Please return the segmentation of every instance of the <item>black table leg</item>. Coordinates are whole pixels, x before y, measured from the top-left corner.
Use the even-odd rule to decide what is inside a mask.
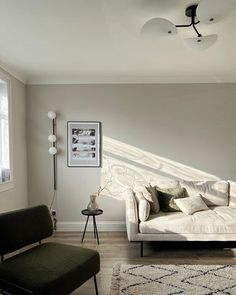
[[[93,224],[94,234],[94,238],[96,238],[96,229],[95,224],[96,220],[95,222],[95,216],[93,216]]]
[[[86,224],[84,230],[81,242],[82,244],[83,242],[86,231],[89,218],[89,216],[87,216]]]
[[[97,227],[96,222],[95,216],[93,216],[94,220],[95,233],[97,240],[98,245],[99,243],[99,239]]]

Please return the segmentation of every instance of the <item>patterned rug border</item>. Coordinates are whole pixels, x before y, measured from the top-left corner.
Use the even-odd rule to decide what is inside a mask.
[[[124,264],[120,263],[122,264],[116,264],[113,266],[113,270],[111,280],[110,291],[109,295],[120,295],[121,280],[121,276],[120,275],[122,266],[128,266],[133,267],[138,266],[142,267],[143,266],[148,266],[171,267],[169,266],[178,267],[195,267],[199,268],[204,267],[226,267],[235,266],[236,268],[236,264],[232,263],[233,264]],[[227,293],[230,294],[232,293]]]

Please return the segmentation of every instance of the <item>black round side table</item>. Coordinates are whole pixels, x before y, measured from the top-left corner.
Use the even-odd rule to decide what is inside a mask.
[[[93,218],[94,237],[96,240],[97,238],[97,242],[99,245],[99,239],[98,232],[97,228],[96,219],[95,217],[99,215],[103,214],[103,210],[99,209],[95,212],[90,212],[89,210],[85,209],[81,211],[82,214],[86,216],[87,216],[87,218],[83,234],[82,238],[81,243],[83,243],[84,237],[86,232],[87,226],[90,216],[94,217]]]

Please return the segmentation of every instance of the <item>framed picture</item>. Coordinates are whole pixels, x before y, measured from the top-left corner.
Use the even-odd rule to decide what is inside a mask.
[[[68,167],[101,167],[101,122],[85,121],[68,121],[67,124],[67,142],[68,146],[67,151],[67,163]]]

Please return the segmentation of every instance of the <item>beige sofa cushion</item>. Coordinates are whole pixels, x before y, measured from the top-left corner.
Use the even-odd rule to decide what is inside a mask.
[[[229,183],[226,181],[182,181],[181,184],[182,187],[185,187],[190,197],[191,196],[201,194],[203,199],[207,206],[228,206],[229,204]]]
[[[234,181],[229,181],[229,206],[233,208],[236,208],[236,182]]]
[[[149,218],[150,212],[150,204],[144,197],[142,192],[139,192],[135,193],[135,194],[138,205],[138,210],[139,220],[141,221],[145,221]]]
[[[182,212],[188,215],[192,215],[194,213],[200,211],[207,210],[209,209],[203,200],[200,194],[196,196],[193,196],[185,198],[179,199],[174,199],[174,201]]]
[[[169,233],[182,234],[199,234],[236,233],[236,208],[225,207],[221,206],[217,206],[205,211],[201,211],[197,212],[192,215],[186,215],[182,212],[178,212],[164,213],[160,211],[157,215],[150,215],[149,219],[145,222],[141,222],[139,226],[140,232],[144,234],[165,234]]]

